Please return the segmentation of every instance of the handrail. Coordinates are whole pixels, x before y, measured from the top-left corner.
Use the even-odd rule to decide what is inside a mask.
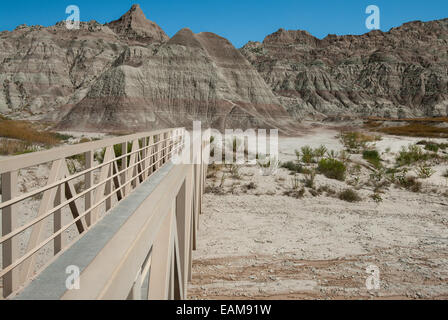
[[[93,150],[100,149],[112,145],[117,145],[129,141],[137,140],[145,137],[157,135],[166,132],[169,130],[184,129],[182,128],[178,128],[174,129],[166,129],[149,132],[140,133],[131,135],[112,138],[74,145],[59,147],[48,150],[31,153],[6,159],[0,160],[0,174],[34,166],[63,158],[67,158]],[[57,157],[53,156],[57,153]]]
[[[7,297],[29,278],[35,270],[34,262],[35,254],[51,241],[55,240],[54,255],[70,247],[74,243],[62,244],[62,234],[76,224],[81,235],[90,229],[113,208],[112,201],[116,194],[114,206],[129,196],[138,185],[151,177],[175,155],[183,150],[185,142],[185,128],[176,128],[148,132],[48,150],[10,158],[0,161],[0,172],[2,179],[3,196],[0,209],[4,219],[4,227],[0,236],[0,244],[2,248],[3,264],[0,269],[0,277],[4,282],[3,296]],[[53,165],[46,185],[21,195],[17,195],[17,179],[19,170],[53,162]],[[17,209],[19,202],[42,194],[38,214],[20,226],[14,223],[19,213]],[[85,168],[79,172],[70,174],[65,159],[80,154],[86,155]],[[46,218],[52,217],[54,221],[52,234],[41,241],[42,226]],[[25,235],[27,230],[31,230],[26,251],[20,255],[16,237]],[[102,163],[94,164],[93,152],[104,149],[104,158]],[[73,180],[85,178],[85,188],[78,192],[74,189]],[[67,208],[73,217],[68,224],[62,225],[61,214]],[[78,211],[77,201],[85,198],[85,209]],[[115,145],[121,145],[122,154],[117,156],[114,149]],[[132,149],[128,151],[129,143],[132,143]],[[98,181],[93,181],[94,174]]]

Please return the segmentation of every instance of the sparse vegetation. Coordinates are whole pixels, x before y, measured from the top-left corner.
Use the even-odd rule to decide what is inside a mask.
[[[303,171],[303,166],[300,164],[296,162],[292,161],[288,161],[288,162],[283,163],[282,162],[281,167],[289,170],[292,174],[297,173],[302,173]]]
[[[314,153],[313,149],[309,146],[306,146],[302,147],[300,152],[296,150],[296,155],[298,159],[298,161],[301,161],[306,164],[309,164],[314,162]]]
[[[443,138],[448,137],[448,128],[439,127],[428,124],[425,122],[418,123],[410,123],[404,126],[400,126],[377,128],[376,131],[388,134],[402,136],[422,137],[437,138]]]
[[[298,176],[296,175],[294,175],[291,179],[291,187],[294,191],[295,190],[299,189],[300,185],[300,180]]]
[[[52,146],[58,144],[62,140],[60,135],[45,131],[40,131],[33,127],[32,123],[25,121],[21,121],[0,119],[0,136],[5,138],[14,139],[26,142],[30,144],[39,144],[47,147]]]
[[[397,165],[401,166],[408,165],[421,161],[425,161],[429,159],[429,154],[425,153],[419,146],[415,145],[410,145],[407,147],[402,147],[401,152],[400,150],[399,154],[396,159]]]
[[[421,182],[418,181],[416,177],[407,175],[407,171],[406,170],[401,173],[403,174],[398,175],[396,181],[397,185],[402,187],[410,191],[414,192],[418,192],[420,191],[422,186]]]
[[[383,202],[383,199],[380,193],[373,193],[375,194],[371,195],[371,199],[376,203],[379,204]]]
[[[367,147],[367,143],[381,140],[381,137],[377,136],[370,135],[360,132],[348,131],[346,132],[341,132],[338,137],[340,141],[344,146],[347,151],[351,153],[358,153]]]
[[[424,179],[430,178],[435,172],[431,167],[423,165],[422,165],[418,167],[417,166],[416,172],[418,177]]]
[[[241,179],[240,171],[241,167],[240,165],[233,164],[229,164],[228,167],[229,172],[231,177],[235,179]]]
[[[324,145],[319,146],[321,147],[316,148],[313,152],[315,157],[319,159],[323,158],[326,154],[327,154],[328,150]]]
[[[322,186],[318,188],[318,192],[322,193],[325,192],[326,192],[327,196],[333,196],[337,193],[336,192],[332,187],[328,185],[323,185],[325,186]]]
[[[274,174],[278,168],[280,162],[275,158],[265,158],[267,159],[257,160],[257,164],[261,170],[263,175],[266,176]]]
[[[361,201],[361,198],[355,190],[349,189],[345,189],[345,190],[339,193],[339,199],[344,201],[351,202],[357,202]]]
[[[381,166],[381,158],[379,152],[376,150],[364,150],[363,153],[363,159],[367,160],[370,163],[375,167],[378,168]]]
[[[345,176],[347,168],[346,167],[343,163],[339,161],[334,159],[330,159],[326,158],[327,159],[322,159],[319,161],[318,168],[318,172],[326,176],[327,178],[332,179],[343,181],[345,180]]]
[[[311,172],[304,174],[304,180],[303,180],[305,187],[313,189],[315,188],[315,178],[316,174],[314,170],[311,171]]]

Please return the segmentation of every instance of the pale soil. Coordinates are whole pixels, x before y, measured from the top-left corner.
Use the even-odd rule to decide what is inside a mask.
[[[363,167],[357,189],[363,200],[357,203],[348,203],[326,193],[313,197],[307,188],[304,198],[297,199],[282,194],[291,187],[291,177],[286,169],[280,169],[274,176],[261,176],[258,167],[245,167],[241,169],[241,179],[226,179],[223,195],[208,192],[204,197],[197,251],[193,255],[193,282],[189,289],[189,298],[194,299],[419,299],[448,299],[448,216],[448,180],[440,175],[448,167],[446,163],[433,167],[437,172],[429,179],[421,180],[424,188],[417,194],[391,185],[382,195],[383,203],[377,204],[369,197],[373,194],[372,187],[364,184],[369,178],[369,171]],[[335,137],[338,132],[320,128],[306,136],[295,138],[280,138],[280,160],[295,159],[294,150],[304,145],[318,146],[324,143],[330,150],[342,148]],[[421,139],[395,137],[390,136],[377,143],[378,148],[384,153],[387,147],[392,151],[381,156],[393,164],[394,153],[403,146]],[[365,269],[370,265],[376,265],[380,271],[380,290],[368,291],[365,284],[368,275]],[[326,185],[338,192],[349,187],[346,183],[328,179],[319,174],[316,178],[317,188]],[[215,177],[211,174],[206,185],[215,187],[220,184],[222,172],[218,172]],[[244,186],[254,181],[256,190],[248,190]],[[353,160],[362,161],[361,157],[353,156]],[[356,174],[351,174],[347,180],[352,180]]]

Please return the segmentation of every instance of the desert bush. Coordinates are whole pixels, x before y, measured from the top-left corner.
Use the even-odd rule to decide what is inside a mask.
[[[86,137],[82,138],[79,140],[78,144],[81,144],[90,142],[92,141],[88,138],[84,138]]]
[[[339,199],[344,201],[351,202],[357,202],[361,201],[361,198],[355,190],[349,189],[345,189],[345,190],[339,193]]]
[[[398,176],[397,181],[396,183],[400,186],[410,191],[415,192],[419,192],[421,189],[422,184],[418,181],[416,177],[412,176],[406,176],[406,174],[401,174],[403,175]]]
[[[363,153],[363,159],[367,160],[369,162],[377,168],[381,166],[381,158],[379,152],[376,150],[364,150]]]
[[[283,163],[282,162],[281,167],[287,169],[293,173],[302,173],[303,169],[303,166],[300,164],[296,162],[292,161],[288,161],[288,162]]]
[[[415,145],[410,145],[407,147],[402,147],[401,151],[400,151],[398,157],[397,155],[396,161],[399,166],[410,165],[416,162],[423,161],[425,161],[429,159],[429,155],[422,150],[419,146]]]
[[[229,164],[228,167],[229,172],[231,177],[235,179],[240,179],[241,177],[240,172],[241,166],[239,165],[233,164]]]
[[[264,176],[268,176],[274,174],[278,168],[280,163],[275,157],[272,157],[264,159],[261,160],[257,160],[257,164],[260,169],[261,169],[262,173]]]
[[[324,175],[328,178],[343,181],[345,180],[345,176],[347,168],[346,167],[343,163],[337,160],[333,159],[323,159],[319,161],[318,168],[318,172]]]
[[[304,163],[309,164],[314,162],[314,153],[313,149],[309,146],[305,146],[301,148],[301,151],[295,151],[297,157],[299,161],[301,161]]]
[[[426,150],[430,151],[435,152],[437,153],[439,149],[439,148],[438,144],[430,143],[429,143],[425,145],[425,150]]]
[[[309,173],[304,174],[304,180],[303,180],[305,187],[313,189],[315,188],[315,178],[316,174],[314,170],[313,170]]]
[[[299,189],[301,185],[300,184],[300,180],[298,176],[296,175],[294,175],[291,179],[291,189],[295,190]]]
[[[376,193],[375,191],[375,193],[371,195],[371,198],[374,202],[378,204],[384,201],[383,200],[383,199],[380,193]]]
[[[315,149],[314,149],[313,153],[315,157],[319,158],[319,159],[324,157],[327,154],[328,150],[324,145],[321,145],[321,146]]]
[[[435,172],[431,167],[422,165],[418,167],[417,166],[416,172],[418,177],[423,179],[430,178]]]
[[[326,192],[327,196],[332,196],[336,194],[336,192],[332,187],[328,185],[323,185],[325,186],[322,186],[318,188],[318,192],[323,193],[321,192]]]
[[[351,153],[359,153],[363,149],[367,148],[367,143],[377,141],[382,139],[378,136],[374,136],[358,132],[348,131],[350,132],[341,132],[339,136],[338,136],[340,141],[344,146],[347,151]]]
[[[339,160],[345,163],[349,161],[350,159],[350,154],[344,150],[340,151],[340,152],[338,156]]]
[[[303,197],[305,193],[306,190],[303,188],[299,189],[294,189],[288,190],[284,192],[284,195],[291,197],[297,198],[298,199]]]
[[[338,153],[334,150],[331,150],[327,151],[327,157],[331,159],[335,159],[338,158]]]

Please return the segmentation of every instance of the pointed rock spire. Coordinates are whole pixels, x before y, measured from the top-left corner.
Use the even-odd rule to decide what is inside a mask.
[[[121,18],[108,24],[111,29],[121,37],[131,40],[136,40],[148,42],[156,42],[160,43],[165,42],[170,39],[163,30],[155,23],[147,19],[141,8],[138,4],[134,4],[128,12],[124,14]]]

